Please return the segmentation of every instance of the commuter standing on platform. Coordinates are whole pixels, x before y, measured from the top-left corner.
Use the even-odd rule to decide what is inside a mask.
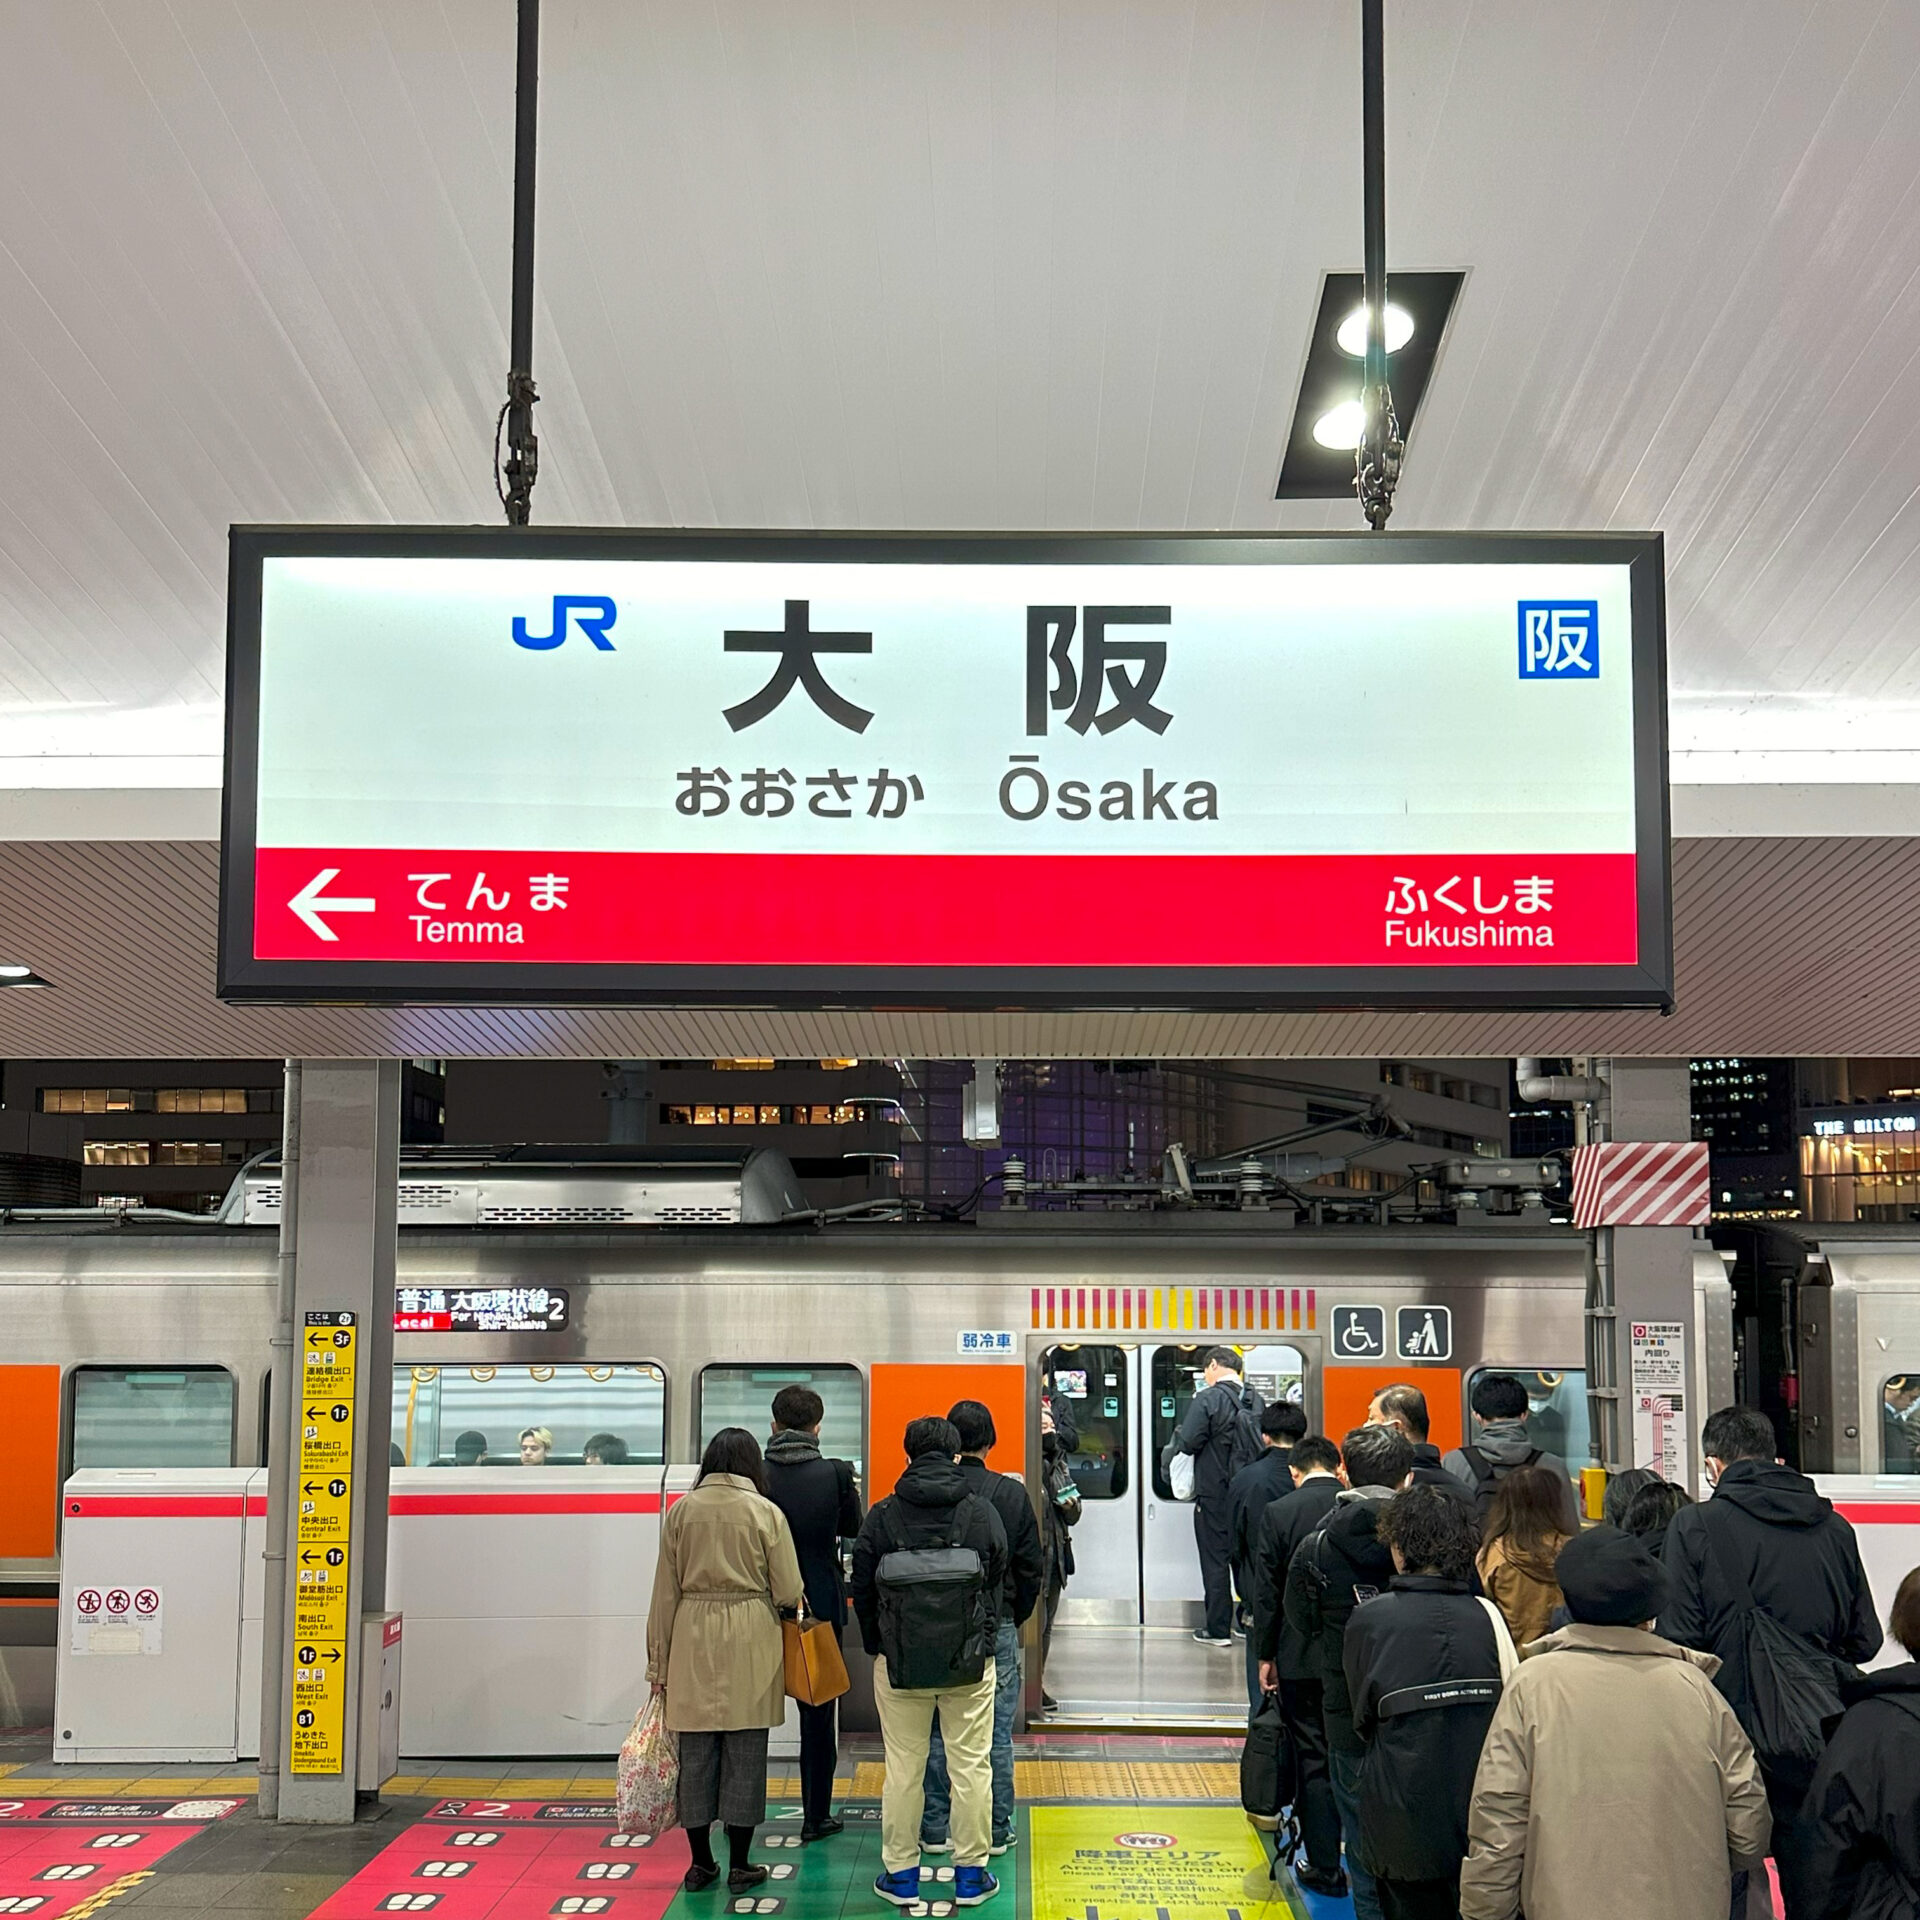
[[[1383,1504],[1410,1481],[1414,1449],[1395,1426],[1358,1427],[1344,1438],[1342,1476],[1346,1483],[1323,1527],[1308,1537],[1294,1553],[1288,1569],[1284,1603],[1286,1619],[1308,1645],[1311,1671],[1320,1681],[1332,1786],[1347,1844],[1347,1871],[1358,1920],[1384,1920],[1372,1877],[1357,1854],[1359,1772],[1363,1749],[1355,1729],[1344,1664],[1344,1634],[1356,1608],[1386,1592],[1395,1570],[1391,1552],[1376,1530]]]
[[[1389,1593],[1354,1612],[1345,1630],[1343,1658],[1357,1737],[1365,1749],[1359,1772],[1359,1829],[1354,1843],[1371,1874],[1386,1920],[1456,1920],[1460,1871],[1468,1846],[1468,1816],[1481,1749],[1506,1674],[1518,1658],[1493,1609],[1473,1592],[1474,1557],[1480,1539],[1474,1516],[1454,1495],[1436,1487],[1415,1485],[1394,1496],[1379,1514],[1378,1533],[1390,1548],[1395,1568]]]
[[[1044,1568],[1040,1645],[1041,1707],[1053,1712],[1059,1703],[1045,1690],[1044,1679],[1054,1623],[1066,1584],[1075,1570],[1071,1531],[1082,1515],[1082,1499],[1069,1463],[1078,1446],[1078,1431],[1069,1400],[1048,1389],[1042,1396],[1040,1408],[1043,1510],[1041,1520]]]
[[[1563,1598],[1555,1578],[1555,1563],[1569,1536],[1559,1527],[1562,1514],[1561,1480],[1537,1467],[1518,1469],[1501,1480],[1495,1488],[1476,1565],[1483,1588],[1499,1608],[1516,1644],[1523,1647],[1545,1635]]]
[[[1365,1424],[1396,1426],[1414,1447],[1413,1484],[1435,1486],[1479,1513],[1473,1494],[1444,1467],[1440,1450],[1429,1441],[1430,1425],[1428,1405],[1423,1391],[1412,1384],[1396,1383],[1381,1389],[1371,1400]]]
[[[974,1493],[960,1467],[961,1436],[945,1418],[910,1421],[903,1437],[908,1463],[894,1493],[871,1507],[855,1547],[851,1595],[867,1652],[874,1656],[874,1696],[884,1742],[886,1767],[882,1799],[882,1873],[873,1886],[881,1898],[900,1907],[918,1903],[926,1768],[935,1714],[940,1716],[952,1791],[953,1899],[960,1906],[983,1905],[999,1888],[987,1866],[992,1834],[991,1750],[996,1677],[994,1651],[1008,1559],[1005,1531],[990,1502]]]
[[[1666,1577],[1644,1542],[1602,1524],[1570,1541],[1559,1559],[1559,1578],[1573,1623],[1541,1642],[1508,1682],[1494,1713],[1477,1771],[1469,1822],[1470,1850],[1461,1875],[1459,1913],[1469,1920],[1588,1920],[1607,1915],[1643,1920],[1715,1920],[1728,1911],[1734,1873],[1764,1857],[1769,1825],[1765,1794],[1749,1741],[1711,1679],[1718,1662],[1654,1634],[1649,1623],[1665,1611]]]
[[[1282,1715],[1295,1756],[1295,1810],[1306,1864],[1293,1866],[1297,1881],[1308,1890],[1334,1899],[1346,1896],[1349,1887],[1341,1865],[1341,1826],[1330,1778],[1321,1684],[1312,1667],[1308,1642],[1284,1616],[1283,1599],[1289,1563],[1296,1549],[1325,1523],[1340,1490],[1338,1449],[1323,1436],[1312,1435],[1294,1444],[1289,1471],[1295,1490],[1267,1508],[1256,1535],[1253,1621],[1250,1638],[1259,1659],[1261,1687],[1279,1695]]]
[[[769,1496],[787,1517],[804,1581],[808,1614],[830,1625],[837,1640],[843,1637],[846,1609],[839,1542],[857,1536],[864,1516],[852,1462],[821,1456],[818,1439],[825,1406],[814,1389],[796,1384],[781,1388],[772,1401],[773,1432],[765,1452]],[[803,1843],[842,1832],[843,1823],[832,1815],[832,1787],[837,1758],[837,1700],[818,1706],[798,1703]]]
[[[1490,1507],[1494,1489],[1503,1477],[1520,1467],[1538,1466],[1556,1475],[1562,1497],[1561,1531],[1570,1536],[1579,1530],[1580,1519],[1567,1462],[1533,1444],[1528,1429],[1530,1402],[1524,1383],[1513,1374],[1491,1373],[1477,1379],[1469,1396],[1475,1429],[1473,1442],[1446,1455],[1443,1465],[1477,1501],[1483,1518]]]
[[[998,1442],[991,1411],[980,1401],[962,1400],[947,1415],[961,1439],[961,1470],[971,1491],[989,1502],[1000,1520],[1008,1542],[1008,1560],[994,1651],[996,1684],[992,1732],[992,1855],[1002,1854],[1015,1842],[1013,1727],[1019,1703],[1021,1673],[1018,1631],[1033,1611],[1044,1579],[1044,1556],[1039,1527],[1022,1480],[988,1469],[985,1457]],[[920,1848],[923,1853],[950,1851],[951,1794],[943,1739],[937,1711],[929,1747]]]
[[[1194,1457],[1194,1525],[1203,1583],[1205,1621],[1193,1637],[1201,1643],[1221,1649],[1231,1649],[1233,1619],[1228,1488],[1238,1467],[1258,1459],[1261,1448],[1259,1421],[1265,1405],[1260,1395],[1244,1385],[1242,1357],[1232,1347],[1216,1346],[1207,1352],[1203,1389],[1195,1394],[1166,1449],[1162,1464],[1181,1452]]]
[[[1740,1615],[1749,1608],[1768,1616],[1819,1656],[1858,1664],[1878,1653],[1883,1636],[1851,1526],[1804,1476],[1777,1462],[1777,1438],[1769,1416],[1757,1409],[1735,1405],[1710,1415],[1701,1432],[1712,1499],[1680,1510],[1671,1523],[1660,1560],[1671,1582],[1671,1596],[1658,1621],[1664,1638],[1721,1657],[1718,1683],[1745,1727],[1755,1728],[1753,1690],[1742,1667]],[[1801,1865],[1806,1846],[1799,1815],[1813,1767],[1764,1750],[1758,1755],[1772,1812],[1774,1848],[1788,1920],[1802,1920]]]
[[[1251,1620],[1255,1575],[1255,1547],[1258,1524],[1269,1506],[1294,1490],[1289,1468],[1292,1444],[1305,1436],[1308,1422],[1298,1404],[1279,1400],[1265,1407],[1259,1419],[1264,1453],[1234,1476],[1228,1488],[1231,1569],[1239,1607],[1235,1631],[1245,1631]],[[1249,1632],[1246,1659],[1250,1717],[1259,1707],[1261,1695],[1258,1673],[1260,1657]]]
[[[665,1696],[666,1725],[679,1735],[679,1814],[694,1858],[682,1885],[692,1893],[712,1885],[719,1875],[709,1832],[716,1817],[727,1830],[730,1893],[740,1895],[769,1878],[769,1869],[748,1859],[754,1828],[764,1820],[769,1730],[785,1719],[784,1662],[779,1612],[799,1606],[805,1591],[787,1520],[768,1498],[760,1447],[745,1429],[725,1428],[708,1443],[694,1488],[665,1515],[647,1625],[648,1681]]]
[[[1806,1839],[1802,1884],[1807,1920],[1907,1920],[1920,1911],[1920,1568],[1903,1578],[1891,1610],[1891,1633],[1913,1658],[1841,1685],[1846,1709],[1819,1765],[1804,1804],[1802,1823]]]

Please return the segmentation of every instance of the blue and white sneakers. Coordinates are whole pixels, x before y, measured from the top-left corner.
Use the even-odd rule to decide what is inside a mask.
[[[965,1907],[979,1906],[991,1899],[999,1890],[999,1881],[986,1867],[959,1866],[954,1870],[954,1898],[956,1906]]]
[[[917,1866],[894,1873],[884,1873],[874,1881],[874,1891],[882,1900],[899,1907],[914,1906],[921,1898],[919,1888],[920,1872]]]

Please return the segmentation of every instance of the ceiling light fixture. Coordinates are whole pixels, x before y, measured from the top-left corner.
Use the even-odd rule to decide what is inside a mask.
[[[1329,271],[1323,278],[1275,491],[1278,499],[1354,499],[1357,432],[1341,431],[1345,404],[1359,400],[1363,374],[1357,355],[1339,337],[1352,324],[1364,332],[1361,273]],[[1464,271],[1395,272],[1389,276],[1388,341],[1394,350],[1391,365],[1393,403],[1403,441],[1410,442],[1465,279]],[[1395,322],[1403,315],[1410,328],[1403,339]]]
[[[1358,446],[1365,423],[1364,405],[1357,396],[1338,403],[1318,417],[1312,427],[1312,437],[1320,446],[1333,450],[1353,451]]]
[[[1340,325],[1336,334],[1336,343],[1342,352],[1356,359],[1363,358],[1366,341],[1366,309],[1363,305],[1354,309]],[[1385,310],[1386,347],[1390,355],[1398,352],[1413,336],[1415,329],[1413,318],[1400,306],[1389,303]]]

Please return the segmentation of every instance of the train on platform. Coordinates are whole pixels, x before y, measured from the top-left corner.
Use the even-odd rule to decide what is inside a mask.
[[[1211,1344],[1234,1344],[1265,1394],[1298,1399],[1314,1429],[1345,1431],[1380,1384],[1405,1376],[1425,1386],[1438,1444],[1458,1443],[1475,1375],[1496,1368],[1526,1380],[1539,1444],[1578,1462],[1587,1457],[1585,1237],[1537,1212],[1462,1216],[1450,1225],[1298,1224],[1291,1210],[999,1210],[965,1221],[830,1221],[808,1213],[780,1156],[749,1152],[726,1158],[631,1157],[626,1165],[442,1159],[403,1170],[388,1447],[395,1542],[387,1600],[407,1612],[409,1673],[434,1673],[467,1704],[459,1713],[413,1706],[402,1738],[409,1753],[602,1751],[629,1701],[578,1699],[543,1646],[577,1657],[595,1632],[563,1571],[521,1524],[540,1499],[576,1515],[602,1500],[609,1521],[686,1483],[710,1434],[733,1423],[765,1432],[772,1393],[797,1380],[822,1395],[824,1450],[855,1460],[870,1494],[892,1485],[904,1420],[967,1394],[989,1401],[1001,1431],[997,1463],[1037,1481],[1043,1387],[1072,1410],[1082,1512],[1061,1628],[1152,1631],[1194,1622],[1200,1585],[1192,1528],[1159,1463]],[[49,1713],[59,1616],[64,1488],[74,1474],[261,1470],[267,1455],[281,1193],[276,1169],[251,1169],[214,1220],[14,1218],[0,1228],[0,1359],[12,1459],[0,1506],[0,1711],[21,1721]],[[1867,1249],[1831,1247],[1801,1297],[1848,1303],[1830,1318],[1809,1303],[1801,1341],[1830,1371],[1806,1396],[1810,1416],[1858,1430],[1821,1465],[1839,1473],[1879,1474],[1889,1436],[1869,1355],[1893,1377],[1920,1322],[1920,1238]],[[1703,1240],[1695,1250],[1693,1395],[1707,1408],[1735,1397],[1729,1264]],[[419,1547],[436,1520],[433,1580]],[[1421,1332],[1419,1357],[1402,1353],[1401,1328]],[[1904,1321],[1878,1306],[1904,1289]],[[621,1633],[645,1597],[628,1595]]]

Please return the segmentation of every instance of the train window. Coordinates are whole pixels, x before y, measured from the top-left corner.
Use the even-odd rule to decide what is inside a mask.
[[[698,1434],[701,1453],[714,1434],[729,1426],[743,1427],[763,1442],[771,1430],[771,1400],[782,1387],[795,1384],[811,1387],[825,1404],[819,1445],[825,1456],[864,1461],[864,1383],[858,1368],[850,1365],[768,1365],[710,1365],[702,1370],[699,1382]]]
[[[1881,1444],[1881,1474],[1903,1476],[1920,1474],[1920,1372],[1893,1375],[1882,1385]]]
[[[1206,1355],[1215,1343],[1205,1343],[1160,1347],[1154,1351],[1151,1370],[1152,1483],[1157,1499],[1174,1499],[1172,1486],[1161,1458],[1196,1392],[1203,1386]],[[1266,1401],[1288,1399],[1301,1403],[1304,1387],[1304,1357],[1293,1347],[1261,1345],[1235,1348],[1241,1354],[1245,1381]]]
[[[665,1458],[664,1372],[652,1364],[555,1363],[551,1364],[396,1365],[393,1371],[392,1437],[397,1463],[415,1466],[622,1465],[660,1464]],[[527,1428],[550,1437],[523,1450],[520,1437]]]
[[[1067,1466],[1084,1501],[1120,1499],[1129,1492],[1129,1439],[1131,1416],[1127,1351],[1110,1345],[1067,1344],[1051,1348],[1043,1357],[1042,1370],[1053,1404],[1070,1419],[1077,1435],[1076,1450],[1068,1456]],[[1056,1411],[1056,1425],[1065,1425]]]
[[[1468,1378],[1468,1398],[1477,1382],[1493,1373],[1511,1374],[1524,1384],[1529,1400],[1527,1424],[1531,1444],[1564,1460],[1576,1476],[1591,1459],[1590,1430],[1586,1372],[1578,1369],[1530,1369],[1515,1367],[1494,1367],[1477,1369]]]
[[[226,1368],[215,1366],[186,1366],[174,1368],[83,1366],[73,1372],[72,1469],[229,1467],[234,1464],[235,1381]]]

